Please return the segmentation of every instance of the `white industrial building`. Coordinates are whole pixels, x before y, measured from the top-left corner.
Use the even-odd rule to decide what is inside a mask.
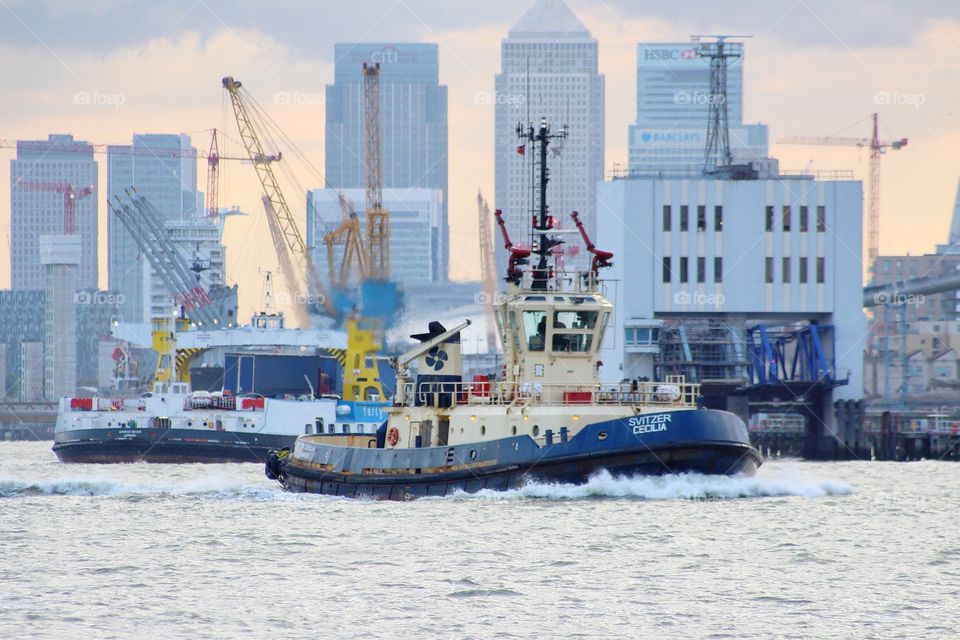
[[[384,208],[390,211],[391,240],[390,245],[391,279],[402,287],[422,285],[443,281],[447,277],[442,268],[444,262],[432,253],[441,249],[430,240],[438,234],[443,223],[443,191],[439,189],[411,188],[384,188],[383,193]],[[365,233],[365,189],[334,190],[328,189],[315,189],[307,191],[307,243],[312,249],[314,262],[323,280],[327,279],[327,252],[323,237],[340,224],[344,215],[338,196],[339,191],[356,211],[360,219],[361,228]],[[334,248],[335,263],[339,265],[343,246]]]
[[[732,181],[699,176],[670,178],[632,177],[603,182],[598,191],[599,228],[596,245],[615,254],[614,266],[603,275],[616,311],[604,348],[602,375],[608,380],[661,376],[665,373],[683,373],[726,390],[763,387],[786,405],[803,402],[800,373],[788,371],[798,351],[805,349],[796,361],[825,363],[826,369],[804,374],[818,384],[828,383],[824,402],[863,398],[863,354],[866,329],[862,301],[862,184],[855,181],[818,181],[810,177],[775,177]],[[755,360],[759,354],[777,353],[780,343],[785,372],[770,359]],[[830,412],[825,405],[819,410],[829,424]]]

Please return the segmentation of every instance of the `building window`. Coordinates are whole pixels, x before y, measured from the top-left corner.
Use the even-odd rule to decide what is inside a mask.
[[[722,257],[714,257],[714,283],[722,283]]]
[[[788,257],[782,257],[782,279],[783,283],[790,283],[791,279],[790,258]]]
[[[668,256],[664,256],[662,260],[662,283],[671,283],[671,258]]]
[[[765,283],[774,283],[774,257],[766,257],[765,262]]]
[[[816,260],[816,283],[825,283],[825,259],[822,257],[818,257]]]
[[[688,231],[688,205],[680,205],[680,231],[684,232]]]
[[[799,220],[800,232],[808,232],[808,206],[801,204],[799,212]]]
[[[682,257],[679,259],[680,263],[680,277],[679,279],[680,283],[688,283],[688,257]]]
[[[714,231],[719,232],[723,230],[723,209],[721,205],[716,205],[714,208]]]
[[[697,257],[697,283],[705,283],[705,257]]]
[[[706,216],[706,205],[697,205],[697,231],[705,232],[707,227]]]
[[[772,233],[774,224],[774,206],[767,206],[765,210],[765,230]]]
[[[663,205],[663,231],[671,231],[671,205]]]
[[[806,257],[799,257],[799,282],[802,284],[806,284],[808,280],[807,278],[808,260]]]
[[[784,205],[782,208],[782,228],[784,232],[789,232],[791,228],[791,207],[788,205]]]
[[[819,204],[816,211],[817,219],[816,223],[817,225],[817,232],[825,232],[826,224],[826,217],[825,206]]]

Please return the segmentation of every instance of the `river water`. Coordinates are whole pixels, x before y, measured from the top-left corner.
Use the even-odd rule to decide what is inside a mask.
[[[535,485],[514,492],[388,503],[282,493],[254,464],[190,465],[66,465],[58,462],[46,443],[0,443],[0,638],[534,638],[821,638],[958,637],[960,619],[960,464],[934,461],[910,463],[768,461],[754,478],[687,476],[621,479],[599,476],[583,487]]]

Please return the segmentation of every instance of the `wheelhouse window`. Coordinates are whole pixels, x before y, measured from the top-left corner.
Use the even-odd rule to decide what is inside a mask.
[[[546,311],[536,310],[527,310],[523,312],[525,337],[528,351],[544,351],[545,347],[546,325]]]
[[[554,352],[589,352],[592,346],[593,334],[554,333],[552,347]]]
[[[589,310],[561,310],[554,312],[554,322],[553,327],[556,329],[595,329],[598,312]]]

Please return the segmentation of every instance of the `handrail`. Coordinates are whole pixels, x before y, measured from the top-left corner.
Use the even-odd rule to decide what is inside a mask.
[[[425,406],[475,406],[486,405],[509,406],[520,404],[524,406],[545,405],[581,406],[590,405],[605,405],[626,406],[647,405],[671,407],[696,407],[700,396],[700,385],[696,383],[676,382],[645,382],[614,384],[593,383],[589,384],[513,382],[495,381],[472,381],[468,382],[442,382],[421,384],[419,391],[414,382],[406,382],[404,397],[418,400],[417,404]]]

